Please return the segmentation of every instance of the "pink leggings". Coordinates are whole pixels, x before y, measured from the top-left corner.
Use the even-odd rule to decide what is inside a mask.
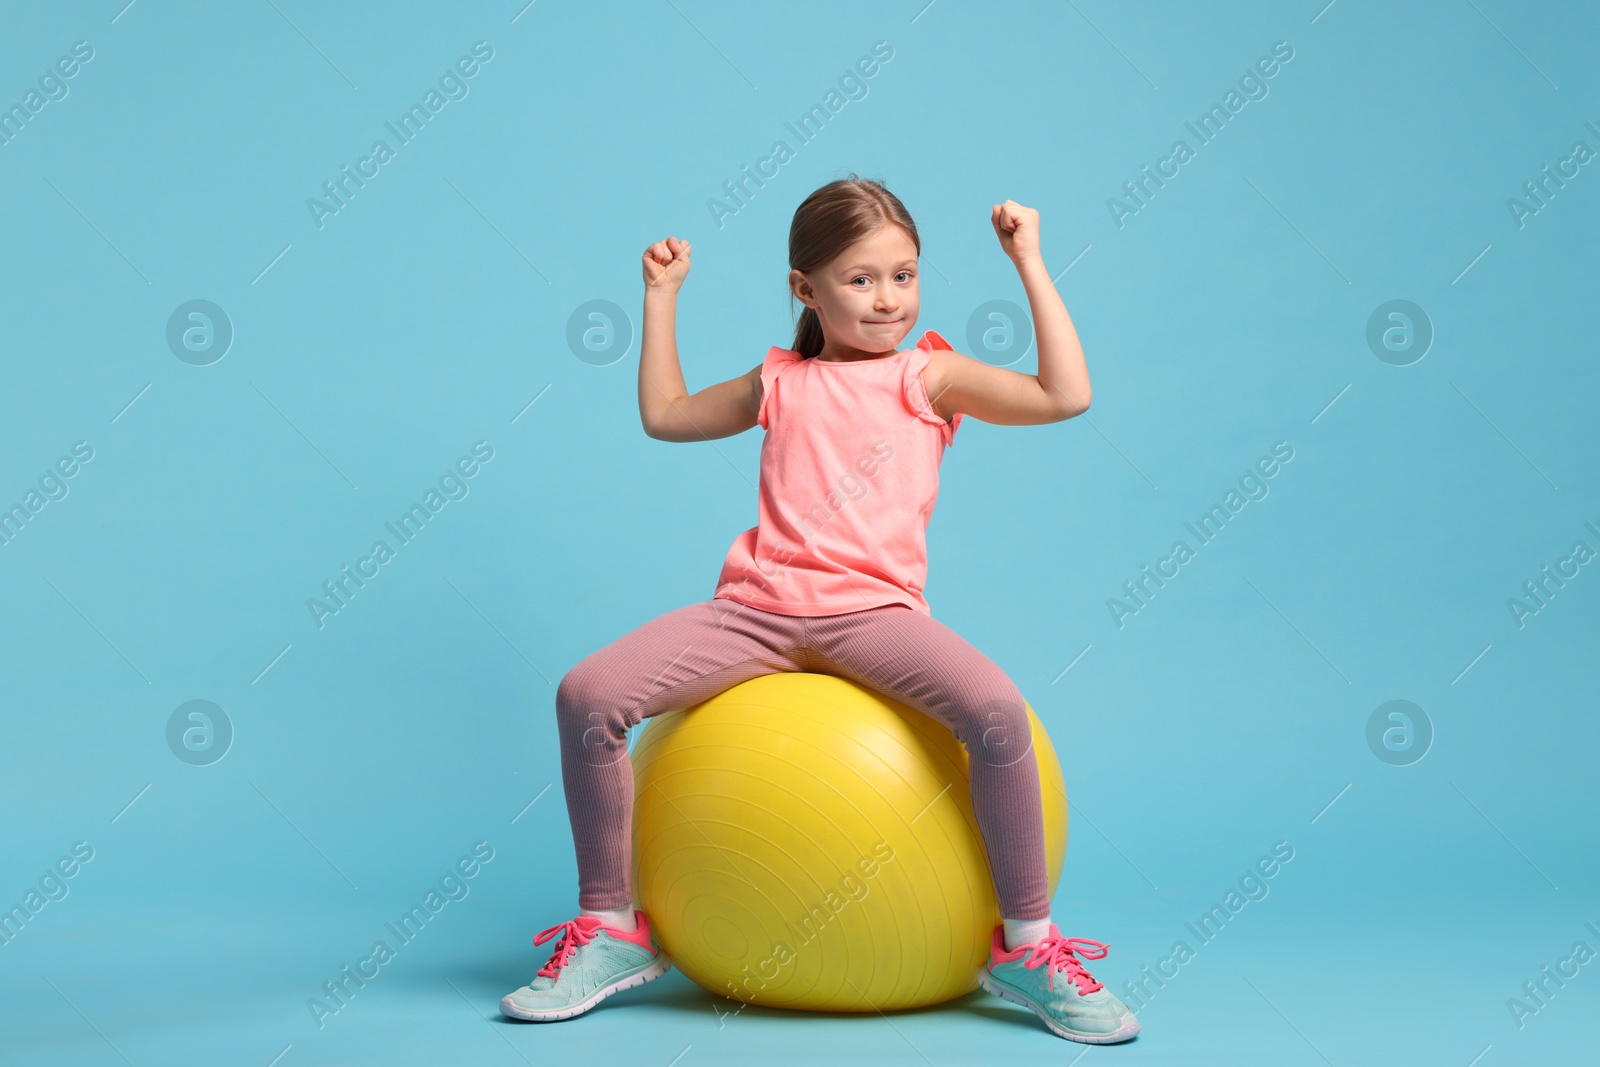
[[[1040,784],[1023,697],[1003,670],[944,624],[905,605],[887,605],[834,615],[796,616],[760,610],[721,597],[684,606],[651,620],[584,658],[563,675],[556,694],[564,789],[575,844],[581,909],[603,910],[631,907],[630,858],[634,785],[626,732],[649,716],[694,705],[751,678],[782,670],[842,676],[935,718],[950,729],[968,751],[973,809],[981,832],[1002,917],[1040,920],[1049,914]]]

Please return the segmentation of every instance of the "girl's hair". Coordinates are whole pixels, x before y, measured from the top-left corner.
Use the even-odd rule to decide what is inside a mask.
[[[879,181],[858,177],[853,171],[847,178],[833,181],[815,190],[798,206],[792,221],[789,238],[789,269],[809,272],[818,269],[886,223],[904,229],[920,256],[920,239],[914,222],[902,202]],[[816,310],[806,306],[798,319],[793,347],[804,359],[816,356],[823,349],[824,335]],[[791,288],[791,310],[795,299]]]

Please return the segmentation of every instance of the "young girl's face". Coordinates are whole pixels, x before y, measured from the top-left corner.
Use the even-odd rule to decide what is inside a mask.
[[[816,271],[791,273],[791,285],[797,298],[818,313],[826,342],[822,355],[831,358],[858,358],[896,351],[900,342],[910,333],[919,314],[919,279],[916,247],[902,228],[887,223]]]

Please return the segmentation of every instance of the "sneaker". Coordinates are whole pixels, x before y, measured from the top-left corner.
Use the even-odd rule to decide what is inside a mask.
[[[1013,950],[1006,950],[1003,925],[994,929],[989,960],[979,974],[979,984],[989,992],[1035,1011],[1051,1031],[1066,1039],[1093,1044],[1112,1044],[1132,1039],[1142,1028],[1131,1011],[1084,968],[1079,958],[1093,960],[1105,958],[1109,946],[1090,939],[1062,937],[1056,925],[1051,922],[1048,935],[1036,943],[1023,945]],[[1064,974],[1061,986],[1053,984],[1056,973]]]
[[[587,1011],[611,994],[653,980],[672,968],[669,960],[655,943],[645,912],[635,909],[636,931],[626,931],[605,925],[599,917],[580,914],[574,919],[546,929],[533,938],[534,946],[556,938],[553,954],[530,983],[501,998],[501,1013],[512,1018],[541,1022],[563,1020]]]

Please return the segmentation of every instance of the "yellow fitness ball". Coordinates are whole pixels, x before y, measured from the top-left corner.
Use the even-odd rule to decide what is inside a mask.
[[[1000,915],[982,839],[971,804],[967,751],[942,722],[838,676],[780,671],[746,681],[692,707],[653,716],[636,742],[632,884],[662,948],[685,975],[711,992],[762,1006],[824,1011],[892,1010],[940,1003],[973,990]],[[1060,764],[1043,727],[1030,705],[1027,710],[1041,782],[1049,892],[1055,894],[1067,844],[1067,805]]]

